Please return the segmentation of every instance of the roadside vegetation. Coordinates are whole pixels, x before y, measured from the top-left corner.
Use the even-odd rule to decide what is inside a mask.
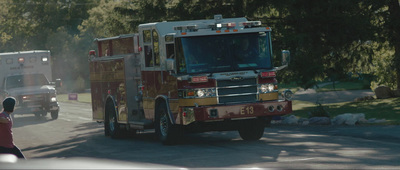
[[[0,4],[0,52],[6,52],[42,49],[50,50],[52,55],[53,78],[62,78],[64,86],[59,92],[82,92],[89,87],[89,71],[87,58],[89,50],[96,50],[93,40],[97,38],[111,37],[126,34],[137,33],[139,24],[164,21],[172,21],[206,19],[212,19],[215,14],[222,14],[224,18],[245,17],[250,20],[263,22],[263,26],[272,28],[272,35],[273,53],[276,59],[281,58],[281,50],[289,50],[293,56],[289,67],[277,73],[280,82],[294,82],[304,88],[312,88],[320,81],[328,78],[336,81],[348,76],[349,71],[355,77],[361,74],[371,74],[376,76],[375,84],[400,89],[400,33],[400,10],[398,0],[383,0],[379,1],[365,0],[348,1],[344,0],[335,1],[299,0],[288,1],[242,0],[222,0],[218,1],[202,0],[191,1],[181,0],[170,0],[166,1],[156,0],[138,1],[104,0],[2,0]],[[278,60],[274,60],[274,65],[280,65]]]
[[[338,115],[346,113],[364,113],[366,119],[376,118],[377,119],[384,119],[388,121],[383,124],[393,124],[400,125],[400,98],[391,98],[389,99],[378,99],[368,100],[356,102],[355,101],[349,102],[338,103],[330,104],[322,104],[303,101],[297,100],[293,101],[293,115],[298,116],[296,117],[306,118],[318,116],[323,116],[333,118]],[[332,82],[322,82],[319,84],[329,83],[316,89],[317,92],[339,91],[350,90],[375,89],[369,85],[372,83],[362,80],[353,80],[349,81],[340,81],[336,82],[334,87]],[[293,90],[297,90],[302,88],[296,86],[294,82],[290,84],[283,84],[278,87],[283,88],[287,88]]]
[[[348,102],[329,104],[317,105],[319,104],[309,102],[301,101],[293,101],[293,115],[304,118],[308,118],[314,114],[325,115],[331,118],[333,118],[338,115],[346,113],[364,113],[366,119],[376,118],[377,119],[384,119],[388,121],[383,124],[393,124],[400,125],[400,98],[392,98],[388,99],[377,99],[359,102]]]

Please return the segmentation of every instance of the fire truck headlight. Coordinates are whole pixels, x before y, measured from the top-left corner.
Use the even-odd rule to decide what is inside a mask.
[[[268,91],[271,92],[274,90],[274,85],[272,84],[268,84]]]
[[[200,97],[204,97],[205,95],[205,91],[201,89],[197,91],[197,96]]]
[[[293,96],[293,92],[291,90],[287,89],[286,90],[282,92],[282,97],[286,100],[291,100]]]
[[[260,89],[261,93],[265,93],[268,92],[268,85],[264,84],[262,85],[261,85]]]
[[[260,93],[264,93],[273,92],[275,89],[276,91],[276,88],[274,84],[263,84],[259,86],[259,91]]]
[[[52,102],[57,102],[57,100],[55,96],[53,97],[51,97],[50,100]]]
[[[212,88],[208,88],[210,89],[198,89],[196,93],[198,95],[196,96],[200,98],[203,97],[215,97],[216,95],[216,90]]]

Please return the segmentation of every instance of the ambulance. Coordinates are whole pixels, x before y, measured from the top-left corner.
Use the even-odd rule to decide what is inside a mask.
[[[16,98],[16,105],[14,110],[14,114],[33,114],[37,117],[45,116],[50,113],[52,119],[58,119],[59,105],[57,100],[55,87],[61,87],[61,80],[57,79],[56,82],[52,82],[52,71],[50,61],[51,60],[50,51],[44,50],[35,50],[33,51],[10,52],[4,53],[0,53],[0,81],[2,82],[0,92],[0,100],[3,101],[3,99],[10,96]]]

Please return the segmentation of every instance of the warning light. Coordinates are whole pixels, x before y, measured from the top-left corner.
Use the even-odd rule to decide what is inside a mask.
[[[48,58],[46,57],[42,57],[42,62],[47,62],[48,60]]]
[[[23,62],[24,64],[24,58],[20,57],[22,58],[18,58],[18,62],[22,64]]]
[[[265,78],[268,77],[276,77],[276,72],[272,72],[274,71],[270,72],[263,72],[261,73],[261,77]]]

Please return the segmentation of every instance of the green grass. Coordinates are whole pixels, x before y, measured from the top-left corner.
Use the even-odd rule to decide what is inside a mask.
[[[91,93],[78,93],[78,99],[76,100],[69,100],[68,98],[68,94],[58,94],[57,96],[57,100],[60,102],[76,102],[91,103]]]
[[[377,99],[369,101],[357,102],[349,102],[330,104],[326,104],[322,105],[329,114],[331,118],[332,118],[340,114],[349,113],[364,113],[367,120],[368,119],[373,118],[380,119],[384,119],[388,120],[388,124],[400,124],[400,98],[392,98],[390,99]],[[317,107],[317,105],[313,103],[301,101],[293,101],[293,114],[298,117],[309,118],[309,113],[314,111]]]
[[[289,89],[294,93],[300,89],[302,89],[294,83],[284,84],[280,84],[280,83],[278,84],[279,92],[285,91],[283,90]]]

